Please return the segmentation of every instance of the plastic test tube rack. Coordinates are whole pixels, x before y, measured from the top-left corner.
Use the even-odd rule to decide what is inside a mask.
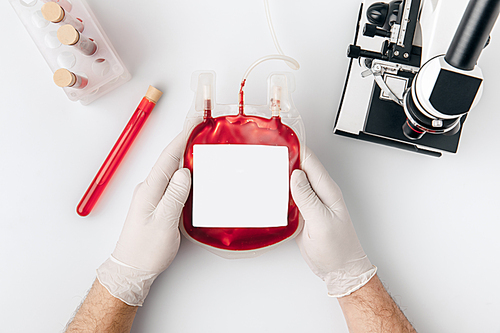
[[[41,10],[42,5],[49,1],[33,0],[9,0],[15,11],[45,59],[53,73],[60,68],[66,68],[73,73],[88,79],[88,85],[82,89],[77,89],[69,87],[59,88],[54,84],[54,89],[63,89],[70,100],[75,101],[80,101],[82,105],[87,105],[98,98],[129,80],[131,76],[116,52],[93,13],[84,0],[70,0],[70,11],[63,7],[67,13],[73,17],[82,21],[84,26],[83,34],[93,40],[97,45],[97,50],[93,55],[87,56],[74,47],[62,44],[57,37],[57,30],[66,23],[57,24],[47,21],[43,16]],[[52,1],[62,5],[67,4],[68,0],[62,1]]]

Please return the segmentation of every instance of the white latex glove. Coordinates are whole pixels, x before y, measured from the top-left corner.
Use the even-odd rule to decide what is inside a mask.
[[[132,306],[141,306],[144,301],[155,278],[170,265],[177,253],[180,245],[179,221],[184,204],[189,194],[191,186],[191,177],[188,169],[179,169],[181,157],[185,148],[185,137],[182,132],[166,147],[145,181],[136,187],[128,214],[121,234],[112,256],[97,269],[97,276],[101,284],[115,297]]]
[[[377,268],[370,263],[360,244],[343,199],[341,191],[312,151],[307,148],[303,162],[303,170],[296,170],[292,173],[291,182],[291,190],[293,198],[299,209],[304,221],[303,231],[295,239],[306,262],[315,274],[325,281],[328,289],[328,294],[333,297],[340,297],[348,295],[365,285],[376,273]]]

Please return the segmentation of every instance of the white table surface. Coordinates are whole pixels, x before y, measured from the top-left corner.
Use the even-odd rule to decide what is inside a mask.
[[[86,107],[70,101],[53,83],[51,72],[7,0],[0,2],[0,112],[0,296],[1,332],[60,332],[95,279],[95,270],[112,252],[123,224],[135,185],[143,180],[163,149],[181,129],[194,95],[189,88],[192,71],[206,69],[217,71],[217,100],[222,103],[236,103],[240,80],[247,67],[260,56],[276,53],[268,28],[262,1],[109,1],[87,0],[132,75],[132,80]],[[498,57],[500,45],[498,29],[493,33],[492,42],[479,60],[485,77],[484,97],[466,122],[459,153],[438,159],[332,135],[332,129],[347,69],[346,46],[352,41],[359,3],[355,1],[302,1],[270,0],[275,29],[284,52],[298,59],[302,67],[295,73],[297,88],[293,99],[305,122],[308,146],[313,149],[341,188],[362,245],[372,262],[379,267],[379,276],[419,332],[500,332],[499,265],[499,164]],[[156,280],[144,307],[139,310],[131,332],[348,332],[336,299],[327,297],[324,283],[309,270],[293,240],[260,257],[246,260],[224,260],[183,239],[180,250],[173,264]],[[150,84],[155,85],[165,93],[93,213],[86,219],[76,216],[75,207]],[[246,92],[247,103],[265,104],[267,79],[270,72],[290,70],[282,62],[263,63],[251,74]]]

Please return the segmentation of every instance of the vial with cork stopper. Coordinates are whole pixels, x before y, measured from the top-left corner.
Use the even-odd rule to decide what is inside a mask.
[[[71,11],[73,6],[72,5],[68,0],[42,0],[42,2],[46,3],[53,2],[59,4],[65,11],[69,12]]]
[[[62,68],[57,70],[54,74],[53,79],[57,86],[62,87],[69,87],[77,89],[81,89],[85,88],[88,84],[88,79],[82,76],[76,74],[66,69]]]
[[[77,18],[73,18],[71,15],[67,14],[65,10],[58,4],[54,2],[48,2],[43,5],[41,9],[42,14],[45,19],[53,23],[63,23],[72,25],[76,29],[80,32],[83,32],[84,26],[81,20]]]
[[[68,24],[61,27],[57,30],[57,36],[59,41],[63,44],[76,47],[80,51],[85,55],[91,56],[96,53],[97,49],[97,44],[91,39],[78,32],[72,25]]]

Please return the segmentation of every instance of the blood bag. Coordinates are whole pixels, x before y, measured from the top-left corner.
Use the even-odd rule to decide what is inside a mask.
[[[194,102],[186,119],[186,132],[189,136],[184,154],[183,167],[190,169],[193,176],[193,187],[184,208],[181,229],[182,233],[190,240],[214,253],[226,258],[240,258],[256,256],[296,236],[302,230],[302,222],[299,218],[299,211],[293,200],[289,187],[289,180],[294,169],[300,168],[305,133],[301,118],[292,101],[291,94],[294,90],[294,79],[292,73],[272,73],[268,79],[268,101],[266,105],[248,105],[244,103],[243,93],[244,79],[241,86],[239,104],[227,105],[215,104],[215,72],[195,72],[192,79],[192,87],[196,94]],[[263,167],[276,172],[269,175],[269,181],[260,177],[256,179],[246,179],[246,174],[239,171],[217,173],[201,186],[201,176],[207,165],[214,168],[257,168]],[[218,182],[233,183],[234,193],[227,193],[216,198],[209,198],[210,205],[196,206],[197,191],[209,193],[218,187]],[[260,186],[259,181],[264,182],[260,191],[263,196],[270,195],[269,199],[264,199],[263,204],[256,206],[247,205],[242,201],[245,194],[252,196],[248,187]],[[277,204],[283,205],[284,223],[262,225],[262,221],[251,216],[261,216],[265,219]],[[196,166],[195,157],[201,158],[203,149],[214,153],[213,159],[205,163],[203,168]],[[230,224],[222,224],[218,217],[231,208],[233,214],[226,217]],[[242,157],[255,151],[263,157],[261,162],[252,157],[245,161]],[[279,183],[279,189],[265,185],[279,179],[284,180],[286,184]],[[202,217],[209,219],[208,226],[200,226]],[[232,155],[215,155],[217,151],[225,152]],[[239,225],[240,220],[247,220],[243,227]],[[233,206],[238,203],[238,210],[234,212]],[[284,156],[284,166],[279,157]],[[281,191],[274,196],[274,190]],[[243,165],[238,166],[238,158]],[[235,223],[231,225],[231,218]]]

